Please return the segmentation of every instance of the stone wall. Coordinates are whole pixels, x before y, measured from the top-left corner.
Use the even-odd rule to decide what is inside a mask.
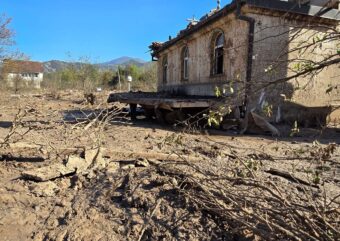
[[[247,23],[237,20],[234,14],[232,14],[223,18],[211,25],[202,29],[194,34],[177,43],[165,51],[161,53],[158,63],[159,75],[158,89],[161,91],[167,91],[179,94],[215,96],[214,88],[219,85],[219,87],[233,85],[235,89],[242,89],[246,74],[247,44]],[[212,62],[212,46],[213,37],[216,31],[224,31],[225,37],[224,74],[216,76],[211,74]],[[189,49],[189,80],[182,80],[182,60],[181,56],[182,50],[187,45]],[[167,83],[163,83],[162,63],[165,55],[168,59],[168,70]]]

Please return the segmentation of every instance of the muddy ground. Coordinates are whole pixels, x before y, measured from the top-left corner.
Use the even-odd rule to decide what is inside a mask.
[[[278,139],[270,136],[240,135],[214,130],[208,130],[192,133],[144,120],[132,122],[121,113],[114,114],[114,119],[102,118],[96,118],[101,110],[108,108],[106,101],[107,93],[98,94],[97,103],[92,106],[85,102],[81,92],[62,92],[62,93],[14,96],[9,93],[0,93],[0,148],[0,240],[262,240],[267,234],[269,239],[285,240],[296,239],[335,240],[339,238],[340,206],[340,131],[336,128],[319,130],[301,129],[297,137],[289,137],[289,127],[279,127],[287,133]],[[81,173],[79,167],[65,174],[52,170],[57,176],[43,181],[22,174],[29,172],[34,172],[43,166],[66,165],[70,155],[84,157],[88,150],[100,148],[101,165],[89,165]],[[265,194],[256,189],[259,185],[245,191],[244,186],[254,181],[264,183],[279,193],[287,206],[283,209],[269,198],[259,202]],[[306,215],[307,222],[292,218],[285,212],[292,207],[301,208],[301,216]],[[275,216],[271,219],[272,210],[262,211],[268,214],[267,223],[261,223],[261,219],[256,220],[256,213],[262,209],[275,209]],[[320,211],[319,218],[313,216],[316,209]],[[286,228],[292,232],[277,227],[276,222]],[[236,197],[240,198],[242,204],[236,204]],[[220,180],[211,185],[213,180]]]

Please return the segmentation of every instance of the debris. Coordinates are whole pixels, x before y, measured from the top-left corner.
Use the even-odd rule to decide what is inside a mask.
[[[320,186],[314,185],[302,179],[292,175],[291,173],[285,171],[277,170],[279,169],[270,168],[269,170],[265,171],[267,173],[278,176],[282,177],[288,180],[296,183],[305,185],[317,188]]]
[[[17,94],[11,94],[10,97],[13,98],[21,98],[21,95]]]
[[[92,93],[87,93],[85,94],[84,95],[84,96],[86,103],[93,105],[95,104],[96,100],[96,96]]]
[[[204,158],[203,156],[197,157],[196,156],[180,155],[173,153],[169,154],[154,152],[131,152],[115,151],[109,150],[111,151],[105,151],[105,156],[109,157],[116,160],[120,161],[122,161],[117,158],[128,158],[132,159],[145,158],[149,160],[154,159],[152,160],[171,161],[181,161],[196,162],[200,162]]]
[[[29,187],[32,192],[33,193],[38,196],[41,197],[53,197],[59,190],[58,186],[53,182],[49,181],[48,182],[38,183],[34,183]]]
[[[64,165],[60,163],[55,163],[57,164],[53,164],[39,168],[32,170],[23,172],[21,175],[24,179],[32,180],[34,181],[43,182],[51,180],[74,173],[75,173],[75,169],[73,168],[69,168]]]
[[[94,149],[90,149],[85,151],[85,157],[86,163],[91,163],[89,167],[93,169],[100,169],[105,168],[106,164],[105,160],[103,157],[103,149],[101,148],[96,148]]]
[[[268,132],[272,134],[274,136],[280,136],[280,134],[279,130],[267,121],[266,119],[259,115],[254,112],[250,112],[248,115],[248,118],[245,118],[244,122],[245,122],[241,132],[242,134],[245,132],[260,134],[261,134],[261,131]]]
[[[144,235],[145,231],[150,223],[150,222],[152,218],[155,214],[156,211],[159,207],[162,201],[162,199],[159,199],[155,205],[148,219],[144,224],[142,229],[139,235],[138,241],[141,241]]]
[[[136,167],[135,164],[130,164],[124,165],[124,163],[121,167],[121,169],[126,170],[132,169]]]
[[[93,162],[88,162],[88,160],[78,157],[80,156],[70,155],[66,164],[66,167],[73,170],[76,170],[77,173],[82,173],[89,168],[89,167],[92,163]]]
[[[75,173],[84,174],[88,171],[95,169],[100,168],[100,169],[105,167],[105,161],[103,158],[101,148],[93,149],[85,151],[85,159],[74,155],[69,156],[66,165],[58,163],[36,169],[30,171],[26,171],[22,173],[22,177],[29,180],[40,181],[46,181],[65,176],[70,175]]]
[[[147,159],[145,158],[140,158],[136,161],[135,166],[138,167],[148,167],[150,165]]]
[[[18,148],[19,149],[37,149],[41,148],[41,146],[34,144],[23,142],[18,142],[14,143],[10,143],[9,146],[10,148],[14,149]]]
[[[107,165],[106,169],[106,173],[112,174],[116,172],[120,169],[120,164],[116,162],[111,162]]]
[[[34,155],[28,156],[26,153],[25,156],[20,155],[19,153],[14,156],[14,155],[10,153],[6,154],[4,154],[0,153],[0,161],[8,161],[25,162],[44,162],[46,158],[39,156]]]

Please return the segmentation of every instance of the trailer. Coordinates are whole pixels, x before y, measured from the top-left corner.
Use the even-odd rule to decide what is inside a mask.
[[[219,105],[221,102],[221,98],[206,96],[184,96],[172,95],[168,93],[156,92],[128,92],[124,93],[111,93],[108,98],[108,103],[112,103],[117,102],[130,105],[130,115],[132,120],[137,119],[137,108],[141,107],[146,117],[150,119],[155,119],[162,123],[166,123],[173,124],[177,122],[183,121],[189,117],[198,113],[202,113],[215,106]]]

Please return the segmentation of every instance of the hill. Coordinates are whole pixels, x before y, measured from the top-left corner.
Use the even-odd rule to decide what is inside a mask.
[[[124,56],[107,62],[100,63],[94,64],[96,66],[100,69],[111,69],[115,70],[119,66],[137,65],[137,66],[141,67],[148,64],[150,62],[147,62],[141,59]],[[56,60],[53,60],[44,62],[43,63],[45,73],[50,73],[59,71],[68,67],[72,64],[75,68],[79,68],[82,64],[79,62],[69,62]]]

